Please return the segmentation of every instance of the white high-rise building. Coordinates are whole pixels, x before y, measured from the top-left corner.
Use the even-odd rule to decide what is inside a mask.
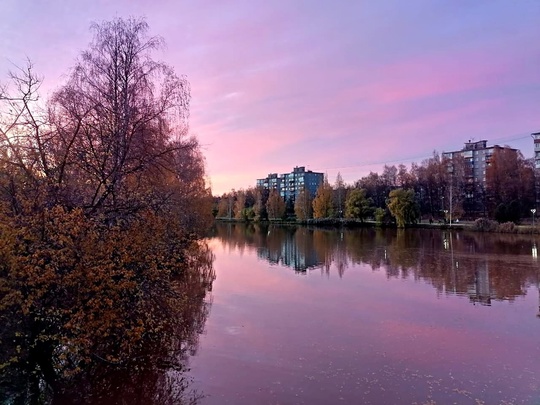
[[[531,136],[533,137],[534,145],[534,157],[535,167],[536,169],[540,169],[540,132],[536,132],[538,133],[532,133]]]
[[[305,189],[310,193],[311,197],[314,197],[318,188],[324,179],[324,173],[314,172],[310,170],[306,170],[304,166],[298,167],[297,165],[292,172],[279,175],[276,173],[269,174],[265,179],[257,179],[256,185],[265,189],[271,190],[274,189],[278,191],[281,196],[286,200],[290,200],[294,201],[301,191]]]

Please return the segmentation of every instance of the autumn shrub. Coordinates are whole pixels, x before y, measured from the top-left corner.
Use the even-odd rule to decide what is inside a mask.
[[[503,233],[517,233],[518,231],[518,229],[514,222],[507,221],[509,222],[505,222],[498,225],[498,227],[497,231]]]
[[[495,221],[490,220],[486,218],[479,218],[473,223],[472,228],[474,231],[485,232],[495,232],[498,230],[499,224]]]
[[[192,299],[200,305],[213,280],[210,253],[196,241],[189,239],[171,224],[149,213],[125,227],[108,227],[83,215],[82,210],[67,211],[61,207],[53,207],[42,215],[29,218],[10,231],[3,229],[1,257],[3,262],[1,290],[0,309],[7,310],[34,326],[31,330],[20,331],[18,340],[37,340],[29,349],[29,353],[36,349],[53,355],[52,368],[63,376],[75,373],[95,359],[116,364],[125,364],[147,344],[169,338],[182,339],[189,328]]]

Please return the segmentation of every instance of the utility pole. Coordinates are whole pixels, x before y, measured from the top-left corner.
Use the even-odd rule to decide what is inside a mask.
[[[450,197],[449,195],[450,200],[449,205],[449,219],[450,227],[452,224],[452,198],[453,180],[453,173],[451,176],[450,193]]]

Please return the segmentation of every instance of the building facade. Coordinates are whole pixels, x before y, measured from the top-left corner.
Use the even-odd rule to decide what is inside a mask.
[[[535,178],[535,187],[536,203],[535,208],[538,210],[540,207],[540,132],[530,134],[533,138],[534,146],[534,156]],[[538,216],[538,211],[537,214]]]
[[[534,158],[535,168],[540,171],[540,132],[536,132],[538,133],[532,133],[531,136],[533,137],[534,147]]]
[[[317,190],[324,179],[324,174],[322,173],[314,172],[310,170],[306,170],[304,166],[296,166],[292,172],[279,175],[275,173],[271,173],[265,179],[257,179],[257,187],[261,187],[268,190],[277,190],[284,200],[290,200],[294,202],[296,198],[300,193],[304,189],[309,192],[312,197],[315,196]]]
[[[486,182],[486,171],[489,166],[495,150],[501,149],[508,149],[517,153],[516,149],[498,146],[500,145],[487,146],[487,140],[481,140],[479,141],[470,141],[465,143],[464,148],[458,151],[448,152],[442,153],[442,157],[452,160],[459,156],[463,158],[467,165],[468,171],[469,182],[484,187]]]

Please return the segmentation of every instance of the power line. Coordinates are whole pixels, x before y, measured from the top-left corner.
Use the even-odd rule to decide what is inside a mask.
[[[326,171],[331,170],[345,169],[360,168],[372,166],[383,165],[395,163],[412,162],[430,158],[434,155],[432,154],[426,155],[414,157],[404,158],[399,158],[390,160],[371,162],[367,162],[362,164],[346,165],[347,166],[330,167],[322,168]],[[525,139],[530,137],[530,134],[524,135],[521,133],[517,134],[493,139],[492,142],[507,142],[520,140]]]
[[[352,165],[335,167],[325,168],[323,169],[327,170],[331,170],[349,168],[359,168],[363,167],[379,165],[386,164],[412,161],[420,159],[425,159],[433,156],[434,155],[430,155],[428,156],[420,156],[400,159],[388,160],[384,161],[368,162],[361,164]]]

